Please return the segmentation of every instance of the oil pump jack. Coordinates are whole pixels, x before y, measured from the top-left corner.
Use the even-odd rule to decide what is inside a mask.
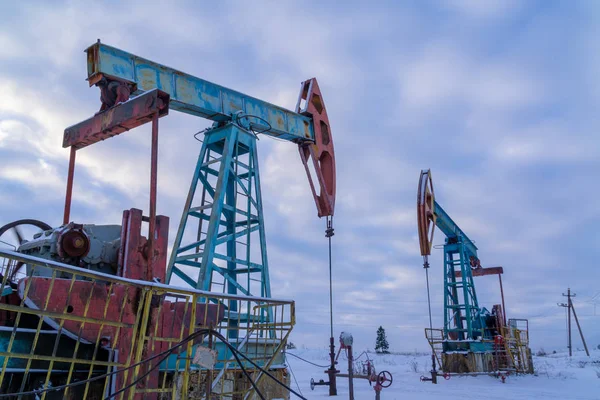
[[[432,349],[432,379],[436,383],[436,360],[448,377],[452,373],[482,373],[503,371],[532,372],[531,354],[528,345],[528,320],[516,319],[506,320],[502,282],[503,267],[482,268],[476,245],[440,205],[435,198],[431,174],[430,170],[423,170],[420,175],[417,198],[417,218],[420,249],[427,275],[427,283],[429,291],[428,258],[433,247],[434,232],[436,227],[445,235],[444,256],[444,324],[442,329],[433,329],[430,316],[430,327],[425,329],[426,336]],[[501,298],[501,303],[494,305],[491,312],[484,307],[480,307],[473,277],[498,274]]]
[[[115,371],[100,381],[107,396],[129,389],[128,398],[157,398],[159,393],[187,394],[191,359],[203,354],[198,346],[166,355],[158,369],[132,364],[147,355],[150,360],[199,327],[221,331],[241,351],[251,352],[264,367],[270,366],[281,351],[294,323],[293,302],[271,299],[271,294],[257,148],[258,134],[296,143],[320,217],[326,217],[328,238],[334,233],[330,222],[334,213],[336,188],[333,140],[324,101],[315,77],[303,82],[294,112],[98,42],[86,49],[88,85],[100,87],[101,109],[91,118],[65,129],[63,145],[70,153],[63,224],[56,228],[37,220],[19,220],[0,227],[0,235],[13,230],[17,237],[16,251],[4,251],[0,308],[6,315],[0,318],[0,393],[25,390],[35,372],[31,366],[42,357],[42,391],[61,381],[64,396],[74,380],[81,379],[81,365],[90,365],[88,378],[102,368]],[[148,123],[152,122],[149,216],[137,209],[125,210],[122,225],[100,225],[73,223],[70,217],[76,153],[85,147]],[[175,110],[214,121],[206,130],[170,258],[167,264],[168,217],[156,215],[158,140],[158,120]],[[240,387],[256,388],[256,382],[236,383],[229,372],[233,349],[213,346],[211,367],[222,370],[215,376],[202,372],[207,382],[205,396],[218,387],[224,397],[243,392]],[[126,371],[148,368],[147,381],[129,383]],[[42,230],[29,239],[19,230],[27,224]],[[185,284],[190,289],[172,289],[163,283]],[[148,238],[142,236],[142,223],[148,223]],[[51,371],[55,362],[61,362],[62,371]],[[39,337],[48,338],[46,347],[41,349]],[[89,381],[84,393],[75,398],[88,398]],[[179,367],[182,358],[189,369]],[[30,316],[24,327],[22,315]],[[114,309],[117,298],[122,306]],[[114,325],[112,335],[105,332]],[[245,369],[238,359],[237,368]],[[252,379],[261,379],[262,371]]]

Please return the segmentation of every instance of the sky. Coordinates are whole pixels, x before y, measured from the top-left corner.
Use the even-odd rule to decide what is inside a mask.
[[[317,76],[329,116],[337,164],[337,197],[333,240],[334,332],[352,332],[356,347],[374,349],[377,326],[384,326],[392,350],[427,350],[423,330],[428,324],[427,292],[417,236],[416,193],[420,169],[431,168],[436,199],[478,246],[483,267],[504,266],[503,281],[508,317],[529,319],[532,348],[558,349],[566,347],[565,310],[557,306],[569,286],[578,296],[573,300],[590,347],[600,346],[600,311],[594,309],[600,290],[600,207],[599,203],[600,147],[598,107],[600,103],[600,5],[594,1],[441,0],[437,1],[307,2],[277,1],[165,2],[145,1],[84,3],[75,1],[1,2],[0,16],[0,223],[35,217],[57,227],[61,222],[69,151],[62,148],[63,129],[93,115],[100,107],[98,88],[88,88],[84,49],[100,38],[102,42],[289,109],[294,108],[301,81]],[[324,219],[319,219],[295,144],[264,138],[259,143],[262,191],[273,297],[296,300],[297,324],[290,340],[300,346],[325,348],[329,338],[328,254]],[[122,210],[135,207],[147,210],[149,183],[149,125],[78,152],[72,219],[80,223],[115,224],[121,221]],[[171,217],[170,238],[174,238],[200,145],[192,136],[210,122],[173,111],[160,121],[158,213]],[[442,250],[438,247],[430,258],[433,325],[441,328],[443,321],[443,279]],[[489,308],[501,300],[496,278],[483,276],[475,281],[480,305]],[[434,244],[443,244],[443,235],[437,230]]]

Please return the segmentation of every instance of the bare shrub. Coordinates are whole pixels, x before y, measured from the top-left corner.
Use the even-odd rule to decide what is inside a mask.
[[[545,348],[540,348],[540,349],[536,354],[536,356],[541,357],[546,356],[547,354],[545,350],[543,349]]]
[[[416,373],[419,372],[419,363],[414,359],[409,362],[409,366],[411,371]]]

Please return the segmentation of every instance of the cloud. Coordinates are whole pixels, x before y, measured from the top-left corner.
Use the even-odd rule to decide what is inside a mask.
[[[544,87],[532,73],[528,74],[523,68],[516,67],[509,61],[492,61],[487,58],[480,58],[451,42],[446,40],[427,44],[423,50],[410,62],[402,66],[400,74],[400,88],[403,104],[417,110],[429,109],[430,111],[445,104],[462,103],[471,108],[496,109],[513,109],[539,103],[544,99]]]
[[[445,7],[460,13],[466,17],[485,20],[500,18],[516,13],[522,6],[521,2],[510,0],[491,0],[483,2],[475,0],[446,0],[444,3]]]
[[[96,39],[282,106],[294,108],[301,79],[318,77],[330,118],[336,151],[338,194],[333,239],[334,308],[336,328],[352,331],[359,346],[373,346],[375,327],[385,325],[393,349],[428,348],[420,327],[428,324],[425,280],[416,236],[415,195],[420,168],[432,168],[438,201],[476,242],[485,265],[503,265],[506,302],[512,316],[535,317],[533,340],[550,347],[563,342],[547,333],[562,316],[553,306],[566,284],[587,292],[600,277],[592,265],[599,258],[597,229],[600,213],[594,200],[600,194],[594,184],[600,169],[597,110],[600,84],[594,26],[592,6],[550,6],[534,9],[512,1],[456,1],[418,6],[393,3],[370,5],[356,3],[340,8],[322,3],[215,4],[201,7],[191,2],[161,10],[161,28],[156,29],[156,10],[142,2],[106,6],[71,3],[2,6],[9,18],[0,27],[0,154],[3,158],[0,185],[1,218],[5,221],[32,216],[58,224],[62,210],[68,153],[60,144],[65,127],[89,117],[99,108],[97,88],[87,88],[84,49]],[[299,321],[294,334],[298,344],[328,343],[328,258],[323,219],[319,220],[296,146],[261,136],[258,144],[273,296],[295,298]],[[143,127],[78,152],[73,213],[80,222],[119,223],[122,209],[148,206],[149,127]],[[159,212],[171,216],[171,240],[175,233],[200,146],[191,135],[210,124],[198,118],[173,112],[160,122],[159,181]],[[437,248],[429,259],[434,325],[442,325],[442,252]],[[489,308],[499,297],[496,280],[476,281],[482,305]],[[438,231],[436,245],[444,242]]]

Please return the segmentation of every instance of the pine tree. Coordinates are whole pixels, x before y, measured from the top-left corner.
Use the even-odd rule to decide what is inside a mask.
[[[386,354],[389,353],[389,345],[386,338],[386,334],[384,329],[381,325],[377,331],[377,335],[375,349],[376,353],[382,353]]]

